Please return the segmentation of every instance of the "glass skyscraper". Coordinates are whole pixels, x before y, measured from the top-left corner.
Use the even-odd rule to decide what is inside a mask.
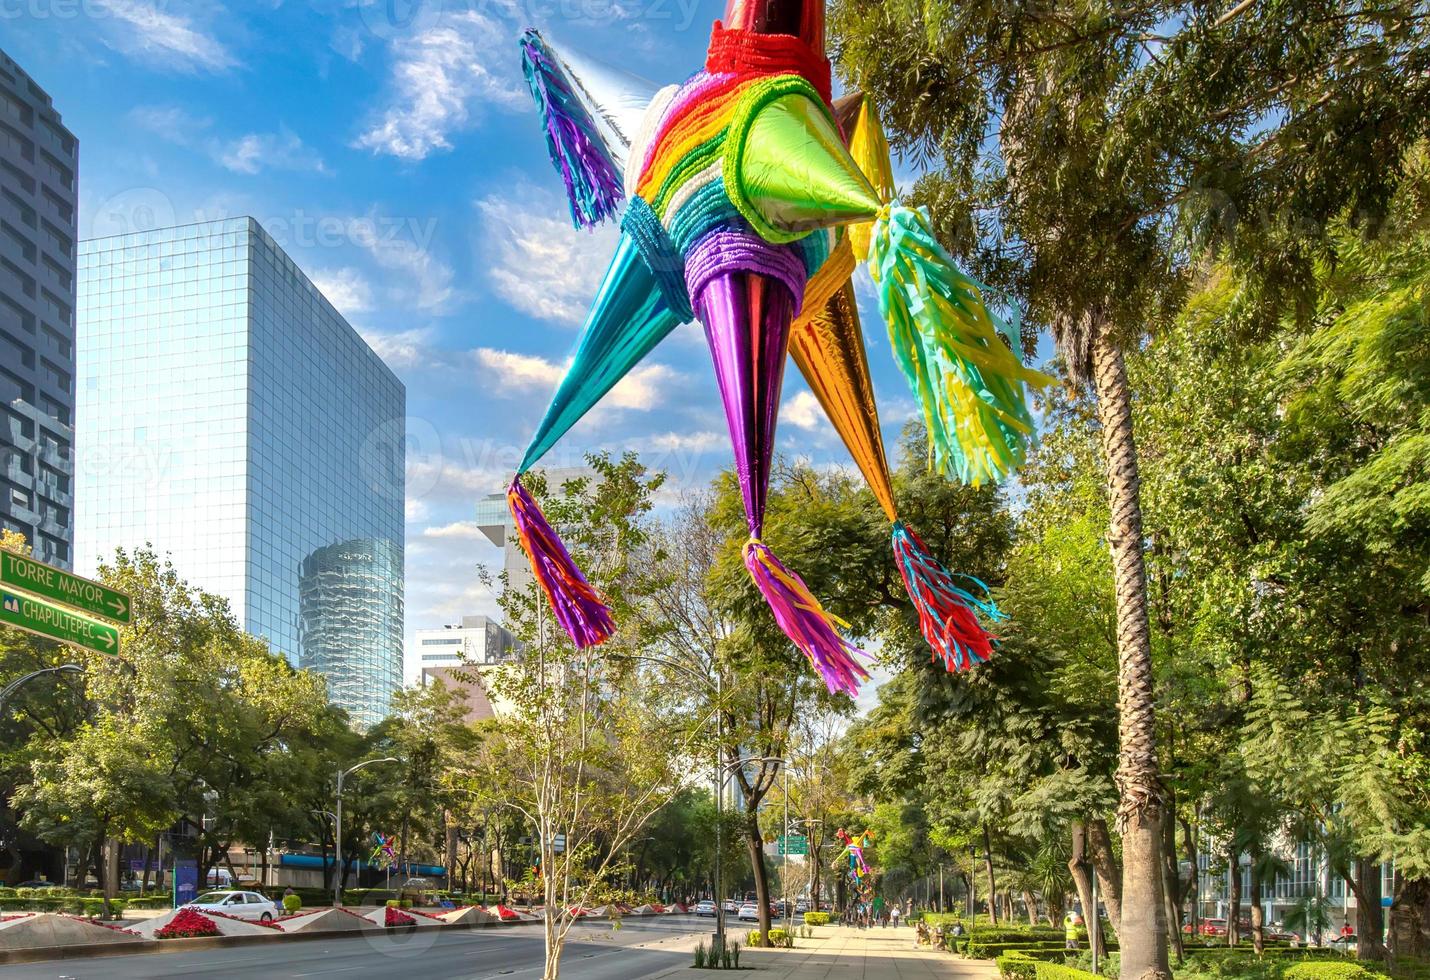
[[[227,598],[243,626],[300,665],[326,674],[331,698],[363,725],[381,719],[402,679],[405,388],[268,234],[251,218],[235,218],[84,241],[79,248],[76,557],[78,570],[88,573],[116,549],[149,545],[171,556],[180,576]]]

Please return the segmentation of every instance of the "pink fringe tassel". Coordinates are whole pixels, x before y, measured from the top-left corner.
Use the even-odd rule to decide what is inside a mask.
[[[868,672],[853,656],[863,652],[842,638],[835,625],[848,625],[824,610],[798,575],[786,568],[764,543],[752,537],[744,547],[744,560],[749,573],[770,607],[779,626],[818,671],[831,692],[843,692],[856,697],[861,682],[869,678]]]

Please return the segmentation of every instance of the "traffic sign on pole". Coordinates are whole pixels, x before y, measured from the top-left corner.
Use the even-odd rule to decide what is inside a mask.
[[[100,653],[113,654],[119,650],[119,633],[116,627],[98,622],[28,595],[0,590],[0,622],[36,634]]]
[[[779,855],[804,856],[808,855],[808,836],[791,834],[782,836],[779,840]]]
[[[131,623],[131,601],[128,595],[87,579],[76,576],[55,567],[9,551],[0,551],[0,583],[79,610],[87,614],[98,616],[124,624]]]

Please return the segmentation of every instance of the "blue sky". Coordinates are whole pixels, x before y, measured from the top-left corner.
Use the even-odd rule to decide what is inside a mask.
[[[259,219],[406,383],[408,399],[407,630],[454,621],[464,613],[495,612],[494,597],[479,583],[474,566],[500,560],[471,523],[473,502],[505,485],[575,342],[577,328],[615,240],[611,230],[573,231],[520,70],[516,40],[523,26],[537,25],[560,43],[665,84],[700,66],[711,23],[724,5],[706,0],[309,0],[0,0],[0,43],[48,91],[80,143],[81,238],[248,213]],[[667,503],[729,464],[728,440],[703,338],[695,326],[679,330],[546,458],[551,465],[573,465],[590,449],[637,450],[673,476]],[[840,444],[792,367],[786,380],[779,439],[782,451],[832,465],[848,462]],[[894,436],[915,407],[891,359],[866,283],[861,298],[886,439]]]

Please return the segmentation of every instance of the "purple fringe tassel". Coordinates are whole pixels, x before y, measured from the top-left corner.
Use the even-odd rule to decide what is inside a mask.
[[[565,183],[573,224],[577,227],[592,227],[616,213],[624,196],[619,167],[597,130],[595,122],[575,92],[571,81],[537,31],[529,29],[522,36],[523,69],[531,93],[542,113],[549,155]]]

